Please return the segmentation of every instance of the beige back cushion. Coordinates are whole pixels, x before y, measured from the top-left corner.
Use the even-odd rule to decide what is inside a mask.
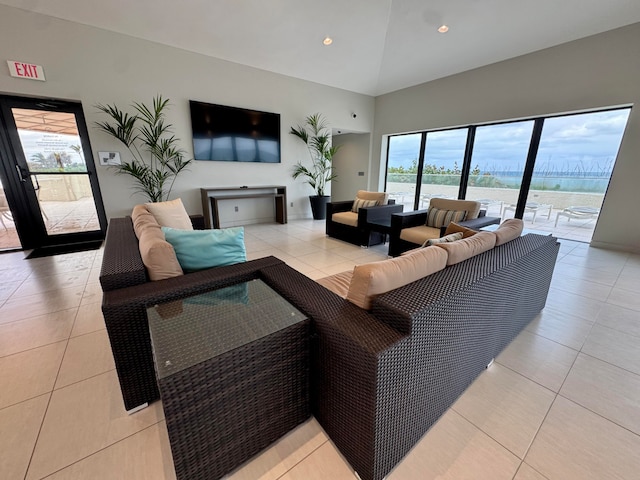
[[[403,240],[420,245],[422,245],[426,240],[440,237],[440,228],[431,227],[424,225],[419,226],[406,228],[401,230],[400,237]]]
[[[465,220],[468,220],[477,218],[480,210],[480,203],[476,201],[438,198],[432,198],[428,206],[446,210],[468,211]]]
[[[351,270],[336,274],[316,280],[316,282],[335,293],[343,298],[346,298],[353,275],[353,271]]]
[[[447,266],[453,265],[493,248],[496,242],[496,237],[493,232],[483,231],[476,234],[468,238],[449,243],[441,243],[434,246],[444,250],[448,253]]]
[[[463,232],[463,238],[467,238],[477,233],[477,231],[458,224],[454,222],[450,222],[445,231],[445,236],[453,233]]]
[[[388,202],[388,193],[384,192],[374,192],[362,190],[358,190],[356,197],[365,200],[375,200],[377,203],[377,205],[386,205]]]
[[[494,232],[496,239],[496,246],[501,245],[521,236],[523,229],[524,224],[522,219],[518,219],[514,218],[505,220]]]
[[[158,223],[162,226],[178,229],[189,230],[194,230],[188,214],[180,198],[170,201],[151,203],[144,204],[148,210],[155,218]]]
[[[370,309],[374,298],[381,294],[401,287],[445,268],[447,260],[447,252],[434,246],[422,248],[410,254],[376,262],[355,266],[346,299],[358,306],[365,309]]]
[[[141,257],[149,275],[149,278],[154,281],[177,276],[184,274],[183,273],[173,248],[166,240],[160,226],[153,215],[148,211],[146,205],[138,205],[133,209],[132,218],[135,233],[139,240],[139,248]]]

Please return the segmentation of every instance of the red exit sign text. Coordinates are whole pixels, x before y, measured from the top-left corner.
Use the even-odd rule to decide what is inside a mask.
[[[42,66],[28,63],[24,62],[8,60],[7,63],[9,67],[10,75],[14,77],[35,80],[45,81],[44,71]]]

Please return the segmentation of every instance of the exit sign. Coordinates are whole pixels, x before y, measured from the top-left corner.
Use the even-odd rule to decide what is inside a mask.
[[[42,66],[28,63],[24,62],[8,60],[7,62],[10,71],[10,75],[14,77],[34,80],[45,81],[44,71]]]

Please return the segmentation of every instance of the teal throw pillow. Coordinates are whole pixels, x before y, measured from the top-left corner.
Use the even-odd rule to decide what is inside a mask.
[[[192,272],[218,266],[230,265],[246,261],[246,251],[244,241],[244,227],[238,227],[208,230],[184,230],[162,227],[165,238],[173,247],[180,265],[185,272]]]

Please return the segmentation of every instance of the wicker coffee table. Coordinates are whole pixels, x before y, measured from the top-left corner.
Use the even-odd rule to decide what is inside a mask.
[[[271,444],[310,416],[309,387],[310,369],[310,321],[260,279],[248,282],[151,308],[147,311],[158,381],[177,478],[190,480],[220,478]]]

